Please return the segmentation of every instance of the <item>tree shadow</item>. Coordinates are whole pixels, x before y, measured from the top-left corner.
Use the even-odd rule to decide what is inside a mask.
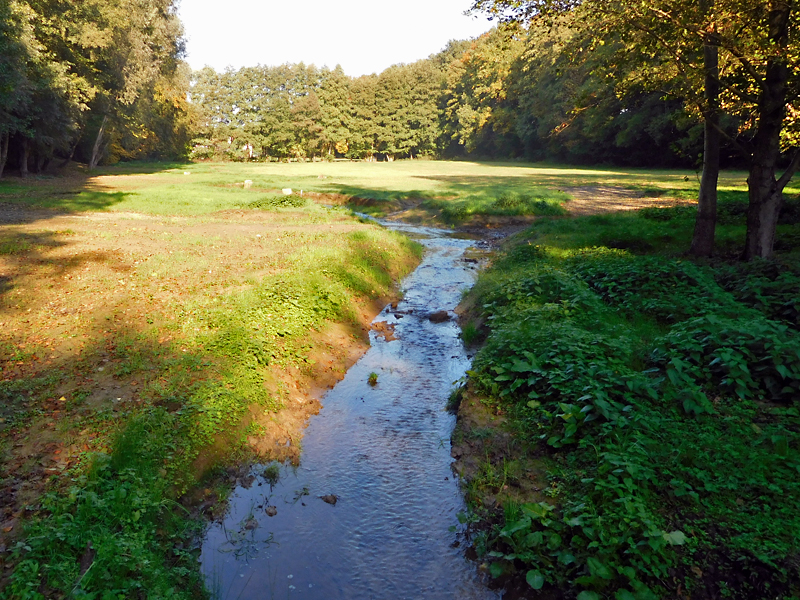
[[[38,271],[46,271],[48,277],[63,278],[91,263],[106,263],[115,260],[114,256],[108,252],[100,250],[92,250],[71,255],[67,257],[49,255],[52,251],[70,245],[71,231],[47,231],[31,232],[0,228],[0,302],[14,289],[17,282],[26,280]],[[4,304],[0,304],[1,310]]]
[[[56,172],[31,176],[27,178],[7,176],[0,180],[0,226],[12,224],[19,225],[67,214],[105,210],[124,201],[132,193],[113,190],[106,190],[96,184],[97,177],[154,174],[176,170],[182,172],[192,163],[176,162],[133,162],[106,167],[102,167],[90,172],[82,165],[74,165]]]

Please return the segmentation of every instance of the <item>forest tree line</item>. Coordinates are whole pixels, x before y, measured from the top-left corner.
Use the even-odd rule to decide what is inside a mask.
[[[504,23],[476,40],[451,42],[442,52],[415,63],[395,65],[378,74],[352,78],[339,69],[319,68],[302,64],[190,73],[183,59],[185,42],[173,0],[0,0],[0,176],[7,163],[25,176],[29,170],[45,170],[55,157],[65,163],[74,157],[93,166],[127,159],[187,156],[244,160],[274,160],[345,157],[365,160],[427,157],[521,158],[572,163],[702,167],[698,217],[692,253],[707,256],[713,249],[718,173],[728,163],[747,168],[750,199],[745,258],[770,255],[783,191],[800,165],[800,57],[797,0],[646,0],[633,4],[609,0],[474,0],[472,8]]]
[[[30,171],[43,171],[56,160],[63,165],[72,158],[95,166],[101,161],[184,156],[192,133],[187,95],[191,72],[182,59],[184,52],[183,29],[172,0],[0,0],[0,177],[6,165],[24,176]]]
[[[501,26],[474,40],[450,42],[442,52],[414,63],[395,65],[378,74],[349,78],[339,66],[333,69],[304,65],[260,66],[217,72],[209,67],[195,73],[190,102],[197,111],[198,134],[192,152],[193,157],[245,160],[340,157],[365,160],[428,157],[518,158],[588,164],[607,163],[637,166],[694,166],[702,146],[701,129],[681,97],[656,90],[622,89],[614,79],[613,46],[588,48],[587,41],[565,23],[546,27]]]

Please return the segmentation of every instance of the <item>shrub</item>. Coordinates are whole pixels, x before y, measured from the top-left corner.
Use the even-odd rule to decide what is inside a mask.
[[[679,395],[688,386],[698,385],[709,393],[734,393],[741,399],[757,400],[762,398],[780,402],[800,401],[800,338],[786,327],[764,319],[725,319],[712,314],[685,321],[675,326],[660,342],[653,354],[653,363],[664,371]]]
[[[745,263],[723,264],[716,266],[714,273],[716,280],[722,288],[729,292],[740,302],[761,312],[768,318],[780,321],[796,330],[800,329],[800,267],[773,260],[757,260]]]
[[[272,210],[280,208],[298,208],[307,205],[307,199],[295,194],[283,195],[266,196],[248,204],[247,208]]]
[[[716,283],[710,270],[688,261],[674,260],[656,256],[632,256],[626,253],[596,249],[574,253],[570,260],[570,270],[579,276],[609,304],[628,312],[637,312],[649,315],[664,323],[672,323],[696,316],[714,312],[731,316],[741,315],[743,308]]]

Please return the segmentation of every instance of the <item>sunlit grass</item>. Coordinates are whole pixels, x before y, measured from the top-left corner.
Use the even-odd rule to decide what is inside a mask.
[[[646,196],[695,199],[699,185],[699,173],[689,170],[598,168],[576,168],[545,164],[407,160],[388,163],[336,162],[296,163],[193,163],[164,165],[156,163],[136,163],[101,169],[87,179],[73,178],[65,182],[56,178],[37,180],[33,186],[7,181],[0,182],[0,200],[68,211],[105,210],[165,215],[197,215],[240,208],[283,189],[372,200],[371,213],[383,214],[416,203],[436,212],[449,204],[464,207],[469,214],[508,214],[492,206],[498,199],[508,194],[538,198],[556,207],[569,198],[570,188],[584,186],[613,186],[640,191]],[[740,194],[746,191],[746,172],[725,170],[720,177],[720,193]],[[787,188],[787,194],[798,194],[800,187]],[[245,189],[245,179],[253,183]]]

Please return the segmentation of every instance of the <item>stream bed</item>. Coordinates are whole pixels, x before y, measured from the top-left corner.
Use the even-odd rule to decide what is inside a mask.
[[[209,588],[217,599],[442,599],[474,600],[500,597],[486,588],[475,564],[465,558],[457,513],[466,510],[458,482],[451,470],[450,439],[456,418],[444,409],[455,382],[464,375],[470,364],[454,321],[432,322],[429,316],[440,311],[452,312],[474,280],[476,265],[463,255],[475,242],[448,236],[446,231],[394,223],[384,223],[415,238],[427,248],[421,265],[403,282],[404,299],[394,308],[387,306],[375,320],[395,327],[393,341],[371,331],[371,348],[323,398],[323,410],[310,421],[303,438],[300,465],[253,469],[251,485],[234,489],[224,521],[211,524],[203,543],[200,563]],[[371,373],[378,374],[375,386],[368,382]]]

